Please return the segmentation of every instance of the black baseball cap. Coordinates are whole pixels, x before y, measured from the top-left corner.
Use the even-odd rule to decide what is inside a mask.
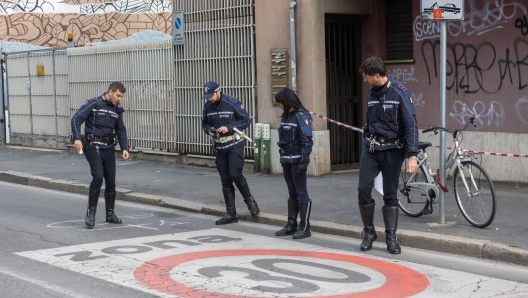
[[[213,81],[206,82],[203,88],[204,93],[202,98],[207,100],[211,98],[213,96],[214,92],[218,91],[220,88],[219,84]]]

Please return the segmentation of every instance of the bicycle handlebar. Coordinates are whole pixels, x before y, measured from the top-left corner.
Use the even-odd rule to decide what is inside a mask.
[[[434,130],[434,127],[431,127],[431,128],[423,130],[422,129],[422,133],[426,133]]]
[[[475,128],[476,126],[476,124],[474,122],[475,118],[473,117],[471,117],[466,125],[461,129],[447,129],[443,127],[439,127],[433,126],[430,128],[422,130],[422,133],[425,133],[433,131],[435,135],[438,134],[439,129],[440,130],[452,133],[456,133],[464,130],[470,125],[472,124]]]

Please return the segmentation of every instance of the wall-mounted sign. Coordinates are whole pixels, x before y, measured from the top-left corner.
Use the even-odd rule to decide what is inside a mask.
[[[174,10],[172,14],[172,30],[173,44],[176,45],[184,45],[184,15],[183,10]]]

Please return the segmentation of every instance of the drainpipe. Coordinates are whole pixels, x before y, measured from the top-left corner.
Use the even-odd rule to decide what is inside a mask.
[[[296,75],[296,51],[295,22],[295,8],[297,4],[296,0],[292,2],[290,2],[290,25],[291,59],[291,79],[292,89],[296,94],[297,92]]]
[[[1,99],[0,103],[2,107],[1,112],[3,113],[0,117],[0,128],[1,126],[2,130],[0,133],[0,146],[1,146],[7,143],[7,123],[5,107],[7,103],[7,99],[5,98],[4,81],[4,68],[5,56],[3,52],[2,52],[0,47],[0,99]],[[7,80],[7,75],[6,78]]]

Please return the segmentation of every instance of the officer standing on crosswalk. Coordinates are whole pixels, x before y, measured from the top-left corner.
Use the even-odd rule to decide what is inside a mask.
[[[90,166],[91,173],[93,178],[89,188],[88,208],[85,219],[85,225],[89,228],[94,228],[96,210],[103,179],[105,180],[105,194],[106,222],[117,224],[123,223],[114,213],[116,194],[115,178],[116,174],[115,145],[117,136],[124,160],[129,158],[127,132],[123,120],[124,110],[120,103],[126,90],[122,82],[114,82],[109,85],[107,92],[93,99],[86,100],[72,118],[71,122],[72,138],[75,149],[81,153],[84,149],[85,156]],[[85,135],[81,135],[81,123],[85,123]]]
[[[224,216],[216,221],[216,225],[221,225],[239,222],[238,221],[235,204],[235,190],[232,182],[234,182],[241,194],[251,215],[255,217],[259,214],[260,210],[255,200],[251,194],[249,187],[245,178],[242,173],[244,162],[244,147],[246,143],[245,139],[234,133],[234,128],[241,131],[248,127],[251,121],[242,103],[236,98],[223,93],[218,83],[210,81],[204,85],[203,92],[203,98],[206,102],[203,109],[202,128],[206,134],[210,135],[213,139],[216,158],[216,166],[221,178],[222,190],[226,206],[226,212]]]

